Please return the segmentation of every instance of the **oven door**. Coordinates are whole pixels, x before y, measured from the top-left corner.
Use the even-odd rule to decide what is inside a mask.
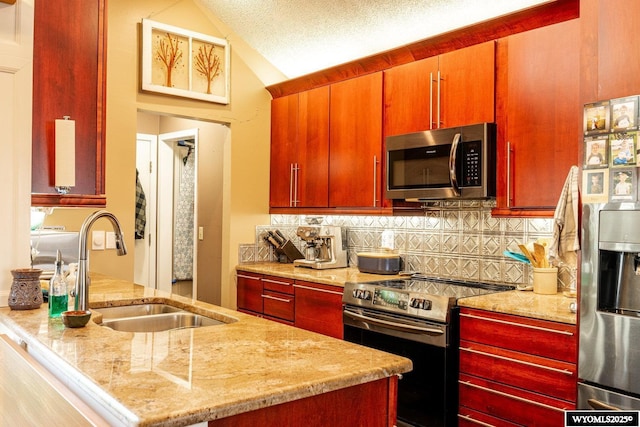
[[[397,426],[444,426],[455,425],[457,406],[457,347],[450,347],[450,325],[444,325],[355,307],[345,306],[343,313],[345,340],[405,357],[413,361],[413,370],[404,374],[398,383]]]

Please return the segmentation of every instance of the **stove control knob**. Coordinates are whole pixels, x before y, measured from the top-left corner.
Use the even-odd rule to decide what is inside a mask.
[[[364,290],[363,292],[362,299],[367,300],[371,300],[371,292],[368,290]]]
[[[425,310],[431,310],[432,306],[432,301],[430,300],[416,298],[412,298],[410,302],[410,306],[414,308]]]

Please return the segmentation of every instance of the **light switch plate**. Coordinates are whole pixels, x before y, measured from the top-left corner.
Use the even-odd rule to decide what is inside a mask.
[[[99,250],[104,250],[105,248],[105,231],[103,230],[94,230],[96,231],[92,231],[92,250],[96,251]]]
[[[107,231],[106,234],[106,249],[116,249],[115,236],[115,232],[111,231],[112,232]]]
[[[199,226],[198,229],[198,239],[202,241],[204,238],[204,228],[201,226]]]

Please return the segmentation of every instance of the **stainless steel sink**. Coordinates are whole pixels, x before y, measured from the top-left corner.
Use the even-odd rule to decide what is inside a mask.
[[[122,306],[99,308],[93,309],[102,315],[104,320],[144,316],[166,313],[185,312],[185,310],[165,304],[159,303],[152,303],[148,304],[145,304]]]
[[[176,329],[191,328],[226,324],[224,322],[189,312],[181,311],[180,312],[138,316],[115,319],[103,320],[102,325],[117,331],[130,332],[158,332]]]

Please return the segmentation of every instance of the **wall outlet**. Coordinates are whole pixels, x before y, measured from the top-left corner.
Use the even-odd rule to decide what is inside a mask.
[[[104,250],[105,248],[105,231],[103,230],[94,230],[96,231],[92,231],[92,250],[96,251],[99,250]]]
[[[394,248],[394,231],[392,230],[384,230],[382,233],[381,244],[381,248],[384,248],[393,250]]]
[[[199,226],[198,229],[198,239],[202,241],[204,238],[204,228],[201,226]]]
[[[116,249],[115,232],[108,232],[110,231],[106,232],[106,249]]]

